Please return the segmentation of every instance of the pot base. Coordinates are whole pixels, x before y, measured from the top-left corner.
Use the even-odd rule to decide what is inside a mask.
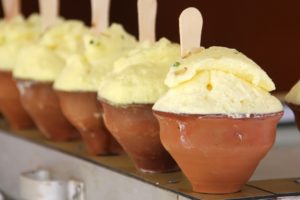
[[[152,105],[144,104],[146,105],[129,105],[126,107],[120,107],[111,105],[103,101],[101,101],[104,111],[104,121],[106,126],[128,154],[134,163],[137,169],[143,172],[159,173],[160,172],[168,172],[178,170],[178,167],[176,163],[170,155],[164,148],[161,143],[159,136],[159,126],[157,121],[152,112]]]
[[[87,152],[92,155],[98,155],[119,154],[124,152],[121,147],[108,131],[104,125],[102,117],[102,109],[99,104],[97,100],[97,92],[72,92],[56,91],[58,95],[63,113],[66,117],[79,131],[83,139]]]
[[[205,184],[201,184],[197,182],[195,183],[191,182],[192,188],[193,191],[198,193],[209,194],[214,194],[218,195],[235,193],[239,192],[243,186],[239,182],[238,184],[220,183],[219,185],[214,182],[215,183],[210,184],[206,182]],[[237,189],[238,188],[240,189]]]

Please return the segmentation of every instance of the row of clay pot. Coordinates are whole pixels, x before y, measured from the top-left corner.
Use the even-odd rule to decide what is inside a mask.
[[[13,130],[25,129],[34,127],[33,120],[39,130],[47,139],[55,141],[64,141],[77,139],[81,136],[89,154],[94,155],[118,154],[123,152],[123,147],[130,156],[139,170],[150,172],[160,172],[173,171],[178,169],[177,164],[161,144],[159,134],[159,125],[157,120],[152,113],[152,105],[132,105],[125,108],[111,106],[103,101],[102,104],[106,112],[105,119],[106,127],[104,124],[103,117],[103,110],[100,101],[98,101],[96,92],[73,92],[55,91],[52,87],[52,82],[46,83],[24,80],[14,80],[9,72],[1,72],[0,83],[0,89],[3,93],[0,97],[0,107]]]
[[[45,83],[22,80],[13,80],[10,72],[0,72],[0,109],[14,130],[33,127],[32,119],[40,131],[49,139],[57,141],[76,139],[81,135],[87,150],[90,154],[97,155],[113,154],[122,152],[121,145],[139,170],[149,172],[164,172],[173,171],[178,169],[176,161],[190,181],[194,191],[209,193],[228,193],[238,191],[249,179],[259,162],[272,146],[275,140],[276,126],[283,112],[261,115],[254,115],[248,118],[233,118],[223,115],[178,115],[169,113],[157,112],[153,113],[151,105],[129,105],[125,107],[114,106],[102,100],[98,101],[96,93],[90,92],[72,92],[54,91],[51,83]]]

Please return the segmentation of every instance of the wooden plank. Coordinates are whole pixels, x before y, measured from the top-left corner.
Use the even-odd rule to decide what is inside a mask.
[[[297,178],[290,178],[288,179],[284,179],[268,180],[252,181],[247,184],[247,185],[256,187],[264,190],[269,191],[280,196],[287,195],[300,195],[300,183],[298,183],[296,182]]]
[[[250,199],[263,198],[270,198],[275,196],[273,194],[256,188],[249,186],[244,186],[239,192],[228,194],[216,194],[218,195],[210,194],[204,194],[192,192],[191,186],[189,182],[185,178],[178,182],[179,183],[173,185],[169,184],[168,187],[172,188],[175,192],[176,191],[183,196],[194,199],[209,200],[213,200],[234,199],[236,200],[241,199],[245,199],[252,198]]]

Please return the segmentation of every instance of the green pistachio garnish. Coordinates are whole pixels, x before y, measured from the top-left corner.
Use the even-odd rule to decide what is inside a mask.
[[[100,41],[90,40],[89,43],[90,45],[99,46],[97,47],[101,46],[101,42]]]
[[[179,62],[175,62],[173,65],[173,67],[176,67],[180,66],[181,63]]]

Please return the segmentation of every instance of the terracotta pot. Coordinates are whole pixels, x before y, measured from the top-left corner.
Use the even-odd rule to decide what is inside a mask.
[[[291,109],[293,112],[295,116],[295,121],[297,125],[299,132],[300,130],[300,105],[296,105],[291,103],[286,103]]]
[[[66,117],[80,132],[84,142],[87,150],[89,154],[95,155],[114,154],[122,153],[123,151],[121,147],[111,135],[106,128],[103,121],[102,116],[102,109],[97,99],[97,92],[70,92],[56,91],[59,97],[60,103],[63,113]]]
[[[12,77],[12,73],[8,72],[0,71],[0,108],[2,113],[9,123],[11,128],[14,130],[30,129],[35,127],[34,123],[23,107],[20,100],[20,95],[15,82]]]
[[[259,162],[266,154],[272,146],[275,140],[276,126],[283,113],[281,112],[268,115],[253,116],[249,118],[242,118],[236,119],[225,116],[211,115],[179,115],[168,113],[158,112],[154,112],[159,121],[160,127],[160,134],[161,140],[165,148],[169,151],[191,183],[194,192],[222,194],[223,193],[231,193],[239,191],[243,185],[247,182],[253,173]]]
[[[101,101],[104,111],[104,121],[106,126],[115,138],[121,145],[131,158],[138,169],[144,172],[165,172],[178,170],[178,166],[173,159],[161,144],[159,136],[159,124],[152,112],[152,105],[129,105],[125,107],[120,107],[111,105],[103,101]]]
[[[29,113],[36,124],[38,128],[48,139],[56,141],[64,141],[79,138],[79,134],[75,127],[71,125],[68,121],[64,116],[61,110],[59,103],[58,98],[55,92],[52,88],[52,83],[45,83],[30,81],[18,80],[17,83],[19,90],[22,91],[21,96],[21,101],[25,109]]]

